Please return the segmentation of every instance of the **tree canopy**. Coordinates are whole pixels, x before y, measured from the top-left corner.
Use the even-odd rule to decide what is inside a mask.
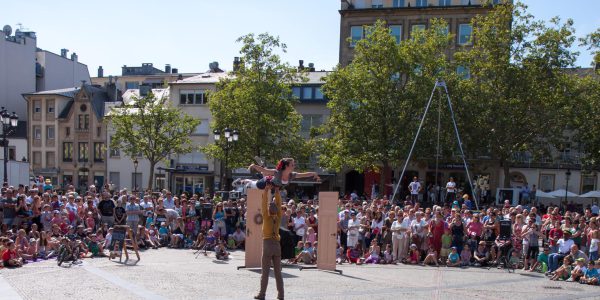
[[[183,154],[191,152],[194,148],[190,136],[199,124],[200,120],[188,115],[178,108],[172,106],[167,97],[157,97],[151,92],[143,97],[133,97],[131,102],[112,108],[108,119],[109,125],[114,131],[110,141],[112,148],[117,148],[133,159],[140,155],[149,160],[150,166],[147,187],[152,190],[154,181],[154,169],[157,163],[174,154]]]

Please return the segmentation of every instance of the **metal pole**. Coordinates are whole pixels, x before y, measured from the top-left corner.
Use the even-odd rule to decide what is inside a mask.
[[[435,176],[434,189],[437,185],[436,198],[436,203],[440,203],[441,186],[439,185],[438,184],[439,160],[440,154],[440,143],[441,121],[441,91],[439,91],[438,104],[438,110],[437,131],[437,138],[436,153],[435,172]]]
[[[477,197],[476,196],[473,192],[474,191],[471,177],[469,173],[468,166],[466,159],[466,157],[462,146],[462,142],[459,133],[452,105],[448,90],[446,85],[445,82],[442,82],[441,86],[443,86],[446,93],[449,109],[450,109],[451,117],[455,131],[460,151],[461,151],[462,158],[465,168],[466,173],[469,183],[471,190],[472,195],[476,205],[477,210],[479,210],[478,201]]]
[[[425,111],[422,118],[416,134],[409,152],[409,154],[405,162],[401,173],[399,178],[398,179],[398,183],[395,189],[392,197],[391,200],[394,201],[398,188],[400,185],[404,174],[411,157],[417,141],[419,135],[422,128],[428,111],[430,107],[435,90],[438,86],[438,82],[436,82],[426,106]]]
[[[7,135],[6,128],[7,130],[7,126],[3,125],[3,139],[4,155],[4,159],[3,164],[4,162],[4,166],[3,177],[4,175],[3,182],[4,184],[8,184],[7,179],[8,178],[7,173],[8,152],[8,141],[6,135]]]

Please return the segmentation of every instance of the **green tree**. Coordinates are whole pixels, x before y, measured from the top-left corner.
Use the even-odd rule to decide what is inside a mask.
[[[112,108],[108,121],[115,132],[111,139],[111,147],[119,149],[132,158],[140,154],[149,161],[150,165],[148,183],[148,188],[153,189],[154,170],[157,163],[174,154],[183,154],[191,152],[194,148],[190,136],[201,121],[188,115],[181,110],[172,106],[166,97],[157,98],[152,92],[143,97],[133,97],[131,102]]]
[[[494,6],[488,14],[476,16],[472,21],[473,31],[473,47],[455,54],[456,62],[468,68],[471,75],[470,79],[461,81],[459,85],[463,99],[462,114],[470,124],[465,140],[468,148],[486,152],[502,164],[505,178],[504,185],[509,186],[509,168],[515,153],[527,151],[537,155],[549,150],[548,144],[561,140],[565,123],[563,116],[568,116],[569,97],[572,86],[572,79],[564,70],[573,65],[578,53],[569,50],[575,40],[572,20],[563,23],[557,18],[552,19],[549,26],[538,20],[526,12],[526,6],[518,2]]]
[[[278,51],[286,52],[286,46],[277,38],[264,33],[257,36],[250,34],[241,37],[236,41],[243,43],[241,50],[241,62],[238,69],[233,71],[230,76],[217,83],[216,91],[210,94],[209,107],[214,120],[211,124],[212,129],[234,128],[239,131],[239,141],[234,145],[229,154],[228,162],[231,167],[247,166],[254,156],[260,156],[269,162],[274,162],[285,156],[292,156],[298,158],[305,158],[307,154],[305,141],[300,135],[301,116],[296,112],[293,106],[295,101],[291,95],[291,84],[303,81],[303,75],[286,63],[282,63]],[[224,160],[225,154],[223,147],[215,144],[210,144],[202,148],[208,156]]]
[[[320,162],[326,167],[337,170],[347,167],[359,170],[378,169],[388,170],[392,166],[405,159],[424,108],[437,77],[445,75],[448,63],[446,52],[449,43],[452,38],[445,30],[447,24],[441,20],[433,20],[430,29],[411,33],[414,37],[398,44],[383,21],[378,21],[372,26],[365,27],[366,37],[356,43],[353,60],[348,66],[336,68],[325,80],[323,90],[329,101],[328,106],[331,111],[331,115],[320,131],[322,135],[316,144],[320,145]],[[382,191],[389,176],[389,172],[384,172],[379,184]]]

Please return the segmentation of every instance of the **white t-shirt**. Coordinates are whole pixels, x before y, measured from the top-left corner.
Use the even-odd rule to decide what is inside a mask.
[[[358,218],[357,218],[354,220],[350,219],[348,222],[348,236],[358,236],[360,226],[360,222]]]
[[[304,227],[305,223],[306,225],[305,218],[301,216],[302,217],[298,217],[294,218],[294,228],[297,236],[304,236],[305,230],[305,225]]]
[[[245,240],[245,234],[244,232],[240,230],[238,233],[237,229],[232,235],[234,240],[237,242],[239,242]]]
[[[409,184],[409,190],[412,192],[410,193],[414,195],[418,194],[421,187],[421,186],[420,182],[416,181],[416,182],[414,181]]]
[[[448,182],[446,186],[447,192],[452,193],[454,193],[456,188],[456,183],[454,182]]]

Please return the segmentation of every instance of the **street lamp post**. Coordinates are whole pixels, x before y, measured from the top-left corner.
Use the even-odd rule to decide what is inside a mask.
[[[2,141],[1,139],[0,144],[3,148],[4,152],[4,157],[3,164],[4,168],[3,175],[3,183],[6,184],[8,183],[7,167],[8,157],[8,150],[9,142],[7,138],[8,135],[13,133],[17,126],[18,122],[18,117],[14,111],[10,115],[5,107],[1,107],[0,112],[0,121],[2,124]]]
[[[571,174],[570,168],[569,170],[568,168],[566,174],[565,172],[566,177],[566,181],[565,194],[565,198],[564,202],[567,203],[568,193],[569,181]]]
[[[136,192],[137,190],[137,174],[138,162],[137,158],[133,160],[134,170],[134,184],[132,190],[132,191]]]
[[[227,187],[227,183],[228,177],[227,178],[228,168],[228,160],[229,152],[233,144],[238,141],[239,137],[239,132],[235,129],[231,129],[227,127],[223,130],[223,135],[224,139],[221,145],[224,150],[225,154],[225,158],[224,163],[222,167],[224,169],[220,176],[222,176],[220,184],[220,189],[222,190]],[[216,128],[213,132],[215,141],[217,144],[221,139],[221,132]]]

